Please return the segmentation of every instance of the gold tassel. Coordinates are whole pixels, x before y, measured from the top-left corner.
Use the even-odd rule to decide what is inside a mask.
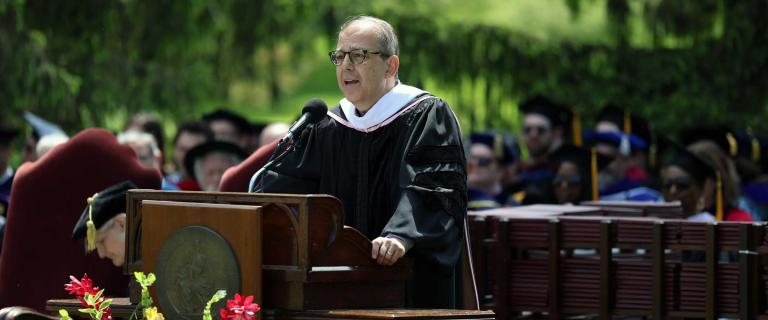
[[[736,139],[733,134],[729,132],[729,133],[726,134],[726,138],[729,146],[729,152],[732,157],[736,157],[738,154],[738,143]]]
[[[591,169],[590,171],[591,175],[592,191],[591,189],[592,195],[592,201],[599,201],[598,180],[597,157],[595,148],[591,148],[591,160],[590,158],[591,165]]]
[[[573,114],[572,124],[573,138],[573,144],[578,147],[581,147],[583,143],[582,140],[582,133],[580,115],[578,111],[574,111]]]
[[[504,157],[504,153],[503,138],[501,134],[500,133],[496,133],[495,135],[494,133],[494,147],[493,145],[495,155],[497,159],[503,159]]]
[[[722,178],[719,170],[716,174],[716,221],[723,221],[724,211],[722,183]]]
[[[625,109],[624,116],[624,132],[626,135],[630,135],[632,133],[631,118],[631,113],[629,109]]]
[[[649,167],[654,169],[657,168],[658,162],[657,157],[658,149],[656,141],[656,137],[655,133],[652,133],[652,139],[651,143],[649,147]]]
[[[96,230],[92,215],[93,207],[95,200],[99,193],[95,193],[93,196],[88,198],[87,201],[89,208],[89,219],[86,224],[87,226],[86,252],[90,252],[96,249]]]
[[[760,162],[761,156],[761,148],[759,140],[754,136],[753,132],[751,127],[748,127],[746,131],[751,143],[751,158],[753,162],[758,163]]]

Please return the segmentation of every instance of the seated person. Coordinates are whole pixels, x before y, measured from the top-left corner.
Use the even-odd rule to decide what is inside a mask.
[[[670,142],[671,150],[661,172],[664,199],[668,202],[679,201],[683,208],[684,218],[693,221],[717,221],[721,220],[732,221],[751,221],[750,216],[742,211],[727,212],[723,205],[722,186],[721,176],[718,170],[704,159],[679,145]]]
[[[648,172],[649,155],[655,147],[652,134],[645,120],[631,114],[627,111],[614,106],[608,105],[598,115],[595,130],[586,133],[585,138],[600,154],[614,159],[599,175],[599,192],[602,200],[618,200],[658,202],[662,200],[662,194],[648,187],[651,183],[651,177]]]
[[[86,237],[86,253],[96,250],[100,258],[109,258],[115,266],[122,266],[125,262],[126,205],[126,191],[137,188],[131,181],[125,181],[111,186],[88,198],[88,203],[73,230],[72,239],[78,240]]]
[[[72,230],[82,212],[85,199],[97,192],[118,182],[128,180],[145,189],[156,189],[160,187],[161,178],[159,170],[142,168],[130,146],[120,145],[113,134],[104,129],[85,129],[67,142],[51,150],[43,157],[34,162],[26,163],[20,167],[14,180],[11,204],[8,211],[3,250],[0,254],[0,306],[25,306],[44,311],[47,299],[68,298],[67,292],[62,289],[62,285],[70,275],[80,277],[85,273],[103,288],[108,296],[124,295],[128,280],[121,269],[95,255],[84,255],[82,244],[71,240]]]
[[[519,109],[523,116],[523,126],[522,139],[528,151],[529,158],[522,161],[520,174],[521,182],[513,192],[517,192],[515,196],[522,204],[549,203],[554,203],[555,199],[551,186],[551,180],[554,174],[554,165],[549,157],[553,151],[560,147],[567,139],[569,125],[572,113],[569,107],[541,95],[537,95],[527,99],[520,104]]]
[[[502,182],[505,171],[505,167],[513,165],[517,161],[518,157],[509,143],[505,143],[502,135],[494,133],[475,133],[470,136],[470,147],[468,161],[468,175],[467,179],[468,189],[468,210],[479,210],[518,205],[518,204],[503,187]]]
[[[192,174],[197,181],[202,191],[219,191],[219,187],[222,176],[227,169],[235,166],[242,162],[248,156],[244,150],[234,144],[222,141],[210,141],[193,147],[186,155],[184,161],[185,169]]]
[[[564,145],[552,154],[552,158],[556,165],[555,175],[552,181],[554,192],[558,204],[578,204],[583,201],[598,200],[599,196],[597,193],[597,176],[599,171],[609,163],[611,159],[585,148],[578,147],[571,145]]]

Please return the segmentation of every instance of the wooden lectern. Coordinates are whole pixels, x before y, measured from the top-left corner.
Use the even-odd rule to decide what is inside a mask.
[[[253,294],[264,308],[291,310],[403,307],[405,282],[411,275],[411,262],[405,258],[391,267],[377,265],[370,257],[371,241],[354,229],[343,225],[343,210],[339,199],[326,195],[178,192],[143,190],[130,190],[127,196],[126,272],[131,273],[135,271],[154,272],[159,267],[178,271],[178,280],[171,283],[177,291],[201,286],[213,289],[217,283],[225,283],[244,294]],[[208,276],[208,283],[194,282],[195,275],[205,269],[205,261],[213,260],[236,261],[211,274],[240,273],[239,281]],[[209,242],[224,244],[208,251],[224,254],[223,258],[210,257],[201,253]],[[140,299],[139,290],[131,290],[131,303],[137,303]],[[225,257],[228,251],[236,257],[232,260]],[[207,237],[214,240],[199,240]]]

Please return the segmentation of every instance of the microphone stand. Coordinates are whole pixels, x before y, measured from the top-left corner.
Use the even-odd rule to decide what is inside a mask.
[[[267,163],[253,175],[249,182],[248,192],[251,193],[257,192],[261,192],[261,188],[255,191],[257,180],[261,186],[261,180],[262,176],[276,164],[296,149],[296,143],[294,142],[290,144],[286,147],[284,151],[275,157],[276,152],[282,148],[286,141],[281,139],[278,143],[276,147],[275,152]]]

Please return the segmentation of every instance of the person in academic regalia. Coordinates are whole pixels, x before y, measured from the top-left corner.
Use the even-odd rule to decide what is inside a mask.
[[[713,213],[705,211],[708,194],[714,193],[716,174],[712,167],[699,157],[693,154],[681,146],[674,143],[669,143],[665,155],[666,159],[661,171],[661,178],[664,200],[668,202],[679,201],[683,208],[684,219],[698,221],[717,221]]]
[[[647,121],[631,113],[628,109],[624,109],[611,105],[606,105],[597,116],[595,130],[585,133],[585,139],[591,141],[597,152],[614,159],[605,169],[601,171],[599,179],[601,200],[619,200],[657,202],[662,200],[662,194],[650,187],[654,184],[649,168],[655,165],[656,145],[654,137]]]
[[[745,169],[756,156],[759,160],[759,142],[743,135],[739,134],[724,126],[707,127],[701,126],[685,130],[680,133],[681,142],[704,159],[717,166],[722,175],[725,205],[733,210],[744,210],[751,216],[754,221],[763,221],[763,215],[755,202],[751,198],[742,195],[742,184],[745,180],[740,174],[738,168]]]
[[[684,212],[685,218],[689,220],[700,221],[753,221],[747,212],[740,210],[735,210],[727,204],[724,198],[723,175],[716,165],[712,163],[710,158],[702,157],[702,151],[695,149],[687,149],[673,142],[668,142],[669,147],[667,153],[667,160],[661,172],[663,194],[665,201],[680,201]]]
[[[490,132],[486,133],[474,133],[470,135],[470,140],[468,166],[468,210],[480,210],[519,205],[505,189],[502,184],[506,168],[519,160],[519,151],[514,150],[512,146],[501,133]]]
[[[407,286],[406,303],[409,307],[436,308],[452,308],[456,306],[456,269],[461,250],[463,224],[466,216],[467,189],[466,178],[466,161],[457,118],[446,102],[420,89],[401,83],[398,78],[399,63],[397,38],[390,24],[377,18],[361,16],[348,20],[341,28],[336,48],[329,55],[336,68],[337,83],[345,97],[318,123],[309,127],[301,137],[298,148],[263,177],[262,191],[267,192],[294,193],[325,193],[339,198],[343,204],[346,223],[373,240],[371,258],[383,265],[392,265],[405,255],[414,259],[413,281]]]
[[[244,149],[248,147],[250,143],[251,136],[250,132],[252,128],[250,122],[243,116],[230,110],[224,109],[218,109],[202,116],[202,120],[208,124],[214,135],[214,140],[228,142],[236,145]]]
[[[219,191],[219,186],[223,175],[226,170],[237,165],[243,161],[248,155],[243,149],[236,145],[225,141],[210,141],[198,145],[193,148],[185,155],[184,162],[185,169],[192,174],[199,185],[202,191]]]
[[[597,178],[598,172],[606,166],[611,160],[609,157],[599,154],[595,151],[590,149],[575,146],[571,144],[567,144],[562,146],[552,154],[552,159],[556,164],[555,174],[552,181],[555,196],[558,204],[578,204],[583,201],[590,201],[599,200],[599,195],[597,191]]]
[[[181,124],[178,128],[173,140],[173,161],[176,171],[166,175],[165,179],[177,189],[187,191],[201,191],[200,187],[194,176],[194,172],[187,172],[183,162],[186,155],[190,150],[199,145],[214,140],[214,134],[208,125],[200,121],[189,121]]]
[[[72,239],[77,240],[85,238],[86,252],[97,251],[99,258],[109,258],[115,266],[122,266],[125,262],[126,207],[126,191],[137,188],[131,181],[124,181],[107,188],[90,197],[86,200],[87,204],[73,230]]]
[[[753,221],[760,216],[754,216],[739,206],[740,189],[737,172],[730,158],[714,143],[710,141],[699,141],[688,146],[687,149],[712,165],[719,175],[720,195],[724,212],[723,218],[728,221]],[[716,204],[713,200],[708,205],[710,208]],[[716,211],[711,209],[709,211]]]
[[[529,158],[523,161],[520,175],[521,179],[520,189],[515,191],[515,197],[523,204],[548,203],[556,203],[552,189],[551,180],[554,175],[554,164],[550,158],[551,153],[565,143],[569,134],[570,123],[573,115],[570,108],[541,95],[536,95],[522,102],[519,108],[523,115],[523,126],[522,139],[528,151]]]
[[[27,162],[20,167],[15,176],[6,225],[3,250],[0,254],[0,308],[15,305],[44,310],[47,299],[67,298],[67,293],[61,288],[70,275],[80,277],[85,273],[104,289],[107,296],[123,295],[129,279],[110,262],[99,258],[94,254],[84,255],[82,243],[71,240],[72,230],[81,214],[87,198],[111,185],[128,179],[143,189],[159,189],[161,181],[160,171],[143,168],[130,147],[119,144],[113,134],[103,129],[85,129],[67,142],[54,148],[35,162]]]

